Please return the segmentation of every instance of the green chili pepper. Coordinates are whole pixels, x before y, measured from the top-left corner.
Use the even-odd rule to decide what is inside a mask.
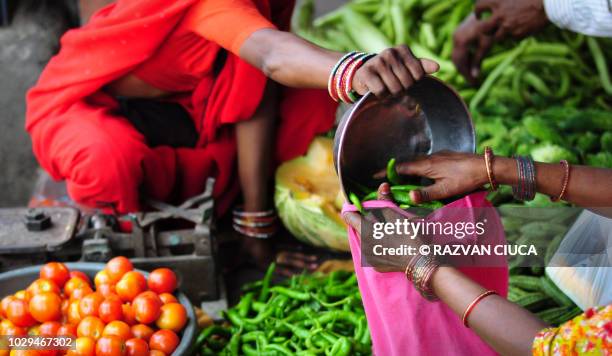
[[[355,194],[351,192],[349,195],[349,199],[358,210],[361,213],[365,212],[364,211],[363,207],[359,199]]]
[[[591,37],[587,37],[587,43],[590,50],[597,69],[599,73],[599,78],[602,86],[605,91],[610,95],[612,95],[612,83],[608,69],[606,59],[598,43],[597,39]]]
[[[388,161],[386,170],[387,174],[387,180],[393,185],[399,185],[401,184],[401,180],[397,172],[396,167],[396,158],[392,158]]]
[[[271,291],[284,295],[290,298],[299,300],[304,301],[308,301],[311,297],[309,293],[305,292],[301,292],[282,287],[278,286],[276,286],[271,288]]]
[[[248,315],[248,311],[251,309],[251,305],[254,297],[254,293],[250,291],[250,293],[245,294],[240,301],[236,306],[237,311],[238,309],[238,313],[241,317],[245,317]]]
[[[283,355],[289,355],[289,356],[293,355],[293,352],[287,348],[283,346],[276,344],[269,344],[264,347],[264,351],[275,351]]]
[[[268,298],[269,290],[271,281],[276,265],[275,263],[271,263],[266,272],[264,278],[262,282],[262,289],[258,299],[259,302],[263,302],[267,300]]]

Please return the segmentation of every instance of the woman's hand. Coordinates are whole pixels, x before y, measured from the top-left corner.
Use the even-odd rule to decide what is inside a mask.
[[[404,175],[418,176],[425,177],[435,180],[435,184],[411,192],[411,198],[417,203],[439,200],[473,191],[481,187],[488,182],[488,178],[485,163],[482,156],[471,154],[446,151],[443,151],[426,157],[420,158],[410,162],[403,163],[399,163],[396,167],[398,173]]]
[[[401,45],[396,47],[386,49],[379,54],[368,61],[360,68],[356,71],[353,81],[353,88],[358,94],[362,95],[369,91],[373,93],[378,97],[390,94],[396,95],[408,88],[428,74],[434,73],[439,69],[439,65],[434,61],[427,59],[417,59],[407,45]]]
[[[372,266],[379,272],[404,272],[408,263],[414,258],[418,256],[419,247],[423,244],[420,236],[416,236],[415,232],[409,227],[400,234],[390,233],[385,233],[382,238],[374,238],[374,231],[382,232],[382,224],[396,224],[396,220],[402,222],[411,220],[408,217],[401,215],[392,209],[388,208],[382,208],[371,211],[373,212],[364,216],[356,212],[352,212],[343,214],[343,218],[347,224],[351,226],[360,234],[362,253],[368,266]],[[374,252],[382,252],[384,248],[401,248],[404,246],[413,250],[413,255],[400,255],[378,254]],[[391,201],[392,199],[389,183],[382,183],[378,190],[377,200]]]

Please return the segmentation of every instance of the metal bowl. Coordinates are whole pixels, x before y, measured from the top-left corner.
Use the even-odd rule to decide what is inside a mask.
[[[334,162],[344,193],[348,198],[348,192],[359,192],[363,186],[374,190],[382,180],[373,179],[374,174],[385,168],[389,159],[394,158],[401,162],[407,162],[418,156],[430,154],[443,150],[473,153],[475,149],[475,136],[474,127],[467,107],[456,91],[439,80],[432,77],[426,77],[411,87],[403,95],[379,99],[369,92],[344,114],[334,137]]]

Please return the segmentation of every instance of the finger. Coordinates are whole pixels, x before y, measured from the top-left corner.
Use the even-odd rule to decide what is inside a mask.
[[[494,35],[497,31],[500,26],[501,21],[501,17],[493,15],[490,19],[489,19],[481,21],[478,22],[478,28],[477,33],[481,35]]]
[[[470,75],[471,51],[470,49],[471,45],[476,39],[478,35],[474,28],[476,25],[476,20],[473,19],[473,15],[470,15],[464,22],[455,32],[453,35],[453,51],[451,55],[451,58],[459,73],[465,77],[468,81],[472,82],[475,80]]]
[[[426,74],[431,74],[436,72],[440,69],[440,65],[436,62],[435,61],[430,59],[423,58],[421,59],[420,60],[421,64]]]
[[[429,159],[417,159],[409,162],[402,162],[396,165],[396,169],[398,174],[405,175],[410,175],[428,177],[430,165]]]
[[[319,258],[315,255],[305,254],[301,252],[300,252],[281,251],[279,254],[281,253],[291,259],[296,259],[310,262],[315,261]]]
[[[365,69],[367,70],[367,75],[365,85],[368,91],[372,92],[375,96],[380,97],[384,96],[387,92],[386,86],[379,74],[375,69],[369,67]],[[362,94],[364,93],[359,93]]]
[[[302,269],[312,269],[318,267],[318,262],[317,264],[315,259],[315,261],[308,260],[302,255],[301,257],[296,254],[291,253],[287,252],[280,252],[276,258],[276,264],[282,265],[293,268]]]
[[[471,65],[470,74],[473,78],[477,78],[480,76],[481,66],[482,61],[488,53],[494,42],[492,37],[484,35],[479,37],[479,44],[475,51]]]
[[[383,81],[387,91],[392,95],[397,95],[403,90],[402,86],[400,82],[391,69],[390,64],[387,62],[386,57],[390,55],[385,54],[385,58],[386,59],[380,58],[379,59],[374,67],[382,81]]]
[[[474,12],[477,18],[480,19],[486,11],[487,12],[493,12],[497,4],[497,0],[477,0],[474,6]]]
[[[408,46],[402,45],[397,47],[397,52],[403,65],[407,68],[411,75],[413,81],[417,81],[421,79],[425,74],[425,70],[421,61],[417,58],[414,55]],[[429,63],[428,66],[432,66],[432,63]],[[434,61],[428,60],[430,62],[436,63]]]
[[[392,201],[393,199],[391,193],[390,185],[389,184],[385,182],[380,185],[377,192],[377,199],[383,201]]]
[[[447,198],[452,195],[447,189],[445,184],[439,182],[432,185],[423,188],[419,190],[415,190],[410,193],[411,199],[417,204],[428,202],[435,200],[439,200]]]
[[[342,215],[343,220],[350,226],[354,228],[357,231],[361,231],[361,215],[355,212],[347,212]]]
[[[407,89],[413,84],[415,80],[413,76],[407,67],[404,63],[399,52],[394,51],[392,56],[390,57],[389,62],[393,73],[399,81],[403,89]]]

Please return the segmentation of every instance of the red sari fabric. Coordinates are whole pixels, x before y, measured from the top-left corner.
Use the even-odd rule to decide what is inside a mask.
[[[141,192],[154,199],[165,200],[174,197],[184,199],[202,192],[207,177],[216,177],[215,194],[219,213],[225,211],[239,192],[236,171],[236,146],[232,124],[249,119],[258,108],[268,79],[258,70],[230,52],[219,74],[213,73],[213,64],[222,46],[192,32],[181,31],[183,20],[198,0],[151,0],[143,1],[121,0],[97,12],[86,26],[66,33],[61,40],[61,50],[48,64],[35,87],[28,93],[26,127],[32,138],[34,153],[42,166],[56,180],[66,180],[69,194],[77,203],[92,207],[111,207],[114,212],[125,213],[142,209],[140,202]],[[196,148],[148,147],[143,136],[124,118],[117,113],[117,101],[102,90],[105,85],[130,73],[161,89],[180,94],[168,100],[179,102],[190,112],[200,136]],[[313,137],[332,127],[336,107],[323,90],[302,90],[282,88],[279,106],[280,119],[277,131],[276,162],[281,162],[304,153]],[[265,17],[269,18],[281,29],[287,24],[290,14],[286,6],[276,14],[274,0],[253,1]]]

